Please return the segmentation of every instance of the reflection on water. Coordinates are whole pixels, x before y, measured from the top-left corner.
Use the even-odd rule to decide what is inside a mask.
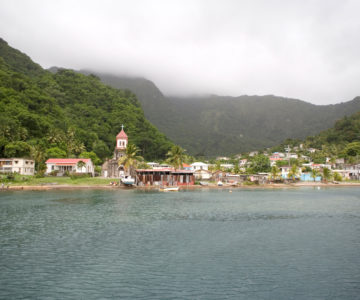
[[[231,190],[208,190],[165,193],[134,191],[107,191],[103,190],[26,192],[5,192],[0,194],[0,299],[28,298],[85,299],[128,298],[165,299],[356,299],[360,293],[360,188],[346,188],[323,189],[303,188],[291,190]]]

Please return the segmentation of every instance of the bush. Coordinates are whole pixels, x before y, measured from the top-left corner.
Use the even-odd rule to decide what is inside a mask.
[[[57,170],[53,170],[55,171],[52,171],[48,174],[51,176],[58,176],[56,175],[60,172]]]
[[[15,174],[11,173],[9,173],[6,175],[6,179],[9,180],[15,180]]]
[[[342,177],[338,172],[334,172],[334,180],[337,181],[342,181]]]

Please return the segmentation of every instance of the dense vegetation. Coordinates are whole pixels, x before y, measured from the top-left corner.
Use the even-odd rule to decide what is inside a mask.
[[[179,98],[165,97],[153,83],[147,80],[139,78],[129,78],[117,76],[97,74],[102,80],[113,87],[128,88],[136,94],[144,110],[145,116],[172,140],[187,150],[190,155],[203,156],[229,155],[273,146],[288,138],[294,138],[303,139],[309,135],[313,135],[333,126],[336,120],[360,110],[360,96],[349,102],[333,105],[314,105],[303,101],[268,95],[264,96],[223,97],[217,96]]]
[[[281,144],[271,149],[272,152],[277,151],[283,151],[289,145],[291,148],[302,145],[302,153],[308,155],[317,163],[325,163],[326,157],[331,158],[345,158],[349,163],[358,162],[360,158],[360,111],[348,117],[348,115],[337,121],[333,127],[327,130],[326,130],[315,136],[308,136],[305,140],[291,139],[287,139]],[[310,148],[314,148],[320,150],[310,154],[306,149]]]
[[[111,156],[115,145],[115,138],[123,123],[129,138],[129,142],[137,145],[146,159],[156,159],[165,158],[166,154],[172,145],[170,141],[145,119],[142,109],[135,95],[129,91],[115,89],[105,85],[94,75],[86,76],[70,70],[61,69],[55,74],[44,70],[38,65],[32,62],[28,56],[8,46],[6,42],[0,39],[0,157],[29,156],[36,158],[39,162],[43,161],[48,157],[87,156],[97,158],[99,163],[107,157]]]

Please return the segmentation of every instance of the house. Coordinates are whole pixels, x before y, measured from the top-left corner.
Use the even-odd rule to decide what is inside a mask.
[[[191,165],[191,166],[194,171],[199,170],[208,170],[209,165],[202,162],[196,162],[192,164]]]
[[[213,173],[211,179],[212,180],[217,182],[218,181],[223,181],[226,176],[226,172],[220,171],[222,170],[218,170],[214,172]]]
[[[280,167],[281,173],[281,177],[284,179],[289,179],[289,176],[288,175],[291,170],[292,166],[282,166]],[[295,177],[298,178],[300,177],[302,172],[300,167],[297,167],[297,174],[299,174]]]
[[[156,169],[136,169],[136,181],[138,186],[156,185],[169,186],[179,186],[194,185],[195,181],[194,172],[186,170],[176,170],[173,168],[160,168]]]
[[[220,164],[220,167],[224,169],[233,169],[234,167],[234,165],[232,164]]]
[[[152,168],[159,167],[159,163],[155,162],[149,162],[145,164],[149,165],[148,166]]]
[[[257,151],[253,151],[249,153],[249,156],[252,157],[256,155],[258,155],[259,152]]]
[[[246,167],[248,162],[248,160],[246,159],[241,159],[239,162],[239,167],[242,168]]]
[[[231,159],[228,157],[217,157],[216,160],[219,161],[228,161]]]
[[[15,173],[15,172],[21,175],[34,175],[35,168],[35,164],[34,160],[23,158],[1,158],[0,161],[0,173]]]
[[[47,167],[46,172],[44,173],[49,174],[52,172],[57,171],[58,174],[62,175],[66,172],[73,173],[79,173],[90,174],[94,177],[94,166],[90,158],[50,158],[45,162]],[[81,161],[85,163],[85,165],[81,167],[79,167],[78,163]]]
[[[182,166],[184,170],[190,170],[188,171],[192,170],[192,166],[188,164],[184,163],[183,162]]]
[[[196,170],[194,173],[195,179],[198,180],[207,180],[211,179],[212,175],[212,173],[210,171],[206,170]]]

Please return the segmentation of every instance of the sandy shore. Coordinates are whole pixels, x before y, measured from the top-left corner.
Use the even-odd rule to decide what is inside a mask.
[[[190,186],[183,186],[179,189],[193,190],[206,189],[267,189],[290,188],[311,187],[321,187],[325,188],[330,187],[359,187],[360,183],[340,183],[336,184],[332,183],[303,182],[302,183],[284,184],[275,184],[253,185],[244,185],[234,186],[228,185],[220,186],[214,185],[202,186],[198,185]],[[130,187],[103,185],[50,185],[28,186],[24,185],[20,186],[12,185],[1,190],[20,190],[35,191],[46,190],[78,190],[95,189],[118,190],[128,190],[132,189],[143,190],[156,190],[159,188],[156,186],[140,187]]]

